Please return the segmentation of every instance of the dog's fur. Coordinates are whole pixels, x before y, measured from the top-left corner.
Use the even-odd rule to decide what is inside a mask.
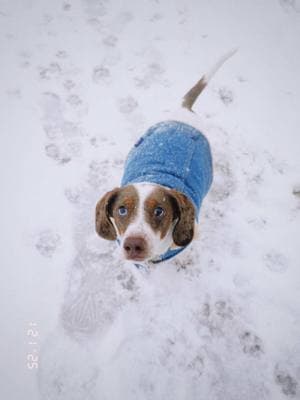
[[[106,193],[98,202],[96,208],[96,231],[102,237],[109,240],[118,240],[126,259],[141,262],[151,261],[165,252],[170,248],[178,246],[186,246],[192,241],[195,231],[195,210],[193,204],[184,194],[172,189],[151,183],[145,182],[126,186],[121,188],[116,188]],[[211,72],[203,76],[187,93],[183,98],[181,114],[176,113],[176,119],[196,127],[203,133],[203,130],[193,112],[192,107],[199,95],[206,86],[209,80],[225,61],[236,52],[232,51],[220,59]]]

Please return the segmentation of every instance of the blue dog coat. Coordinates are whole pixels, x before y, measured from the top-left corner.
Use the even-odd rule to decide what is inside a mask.
[[[178,191],[186,195],[191,201],[195,208],[197,220],[202,201],[211,186],[213,174],[212,165],[212,158],[209,143],[202,133],[190,125],[177,121],[165,121],[157,124],[149,128],[147,132],[140,138],[130,152],[126,161],[124,174],[122,179],[121,186],[137,183],[146,182],[158,184]],[[160,257],[159,262],[172,257],[185,248],[180,248],[175,250],[168,250],[167,254]]]

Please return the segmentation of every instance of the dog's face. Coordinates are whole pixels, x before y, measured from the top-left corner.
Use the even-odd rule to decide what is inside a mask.
[[[195,213],[194,206],[186,196],[176,191],[157,185],[145,183],[130,185],[121,188],[117,188],[105,194],[98,202],[96,208],[96,231],[102,237],[109,240],[119,240],[125,258],[129,260],[137,261],[141,262],[151,260],[167,251],[173,243],[178,246],[184,246],[190,243],[194,235]]]

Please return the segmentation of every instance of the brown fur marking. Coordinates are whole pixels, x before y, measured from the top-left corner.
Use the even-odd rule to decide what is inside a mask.
[[[156,188],[148,197],[145,201],[144,208],[146,215],[146,220],[150,225],[155,232],[160,232],[161,240],[165,237],[174,219],[174,212],[171,199],[170,198],[168,190],[163,188]],[[155,217],[154,213],[155,207],[162,207],[166,213],[161,217]]]
[[[195,212],[194,206],[188,198],[183,194],[173,189],[168,191],[169,195],[172,200],[174,209],[176,210],[175,213],[178,219],[178,221],[174,227],[173,236],[174,243],[179,246],[185,246],[189,244],[192,240],[194,236]]]
[[[120,234],[123,235],[130,224],[134,219],[137,213],[139,203],[139,199],[137,191],[133,185],[129,185],[121,189],[120,190],[116,200],[112,208],[111,214],[114,219],[115,223]],[[118,209],[122,206],[127,207],[127,216],[119,216]]]
[[[110,209],[118,194],[120,190],[119,188],[116,188],[111,191],[107,192],[98,202],[96,206],[96,231],[99,235],[105,239],[110,240],[116,240],[117,236],[115,229],[110,220]]]

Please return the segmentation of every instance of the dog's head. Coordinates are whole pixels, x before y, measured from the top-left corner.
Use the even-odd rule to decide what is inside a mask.
[[[121,188],[117,188],[105,194],[98,202],[96,208],[96,231],[102,237],[109,240],[119,240],[125,259],[142,262],[154,259],[164,253],[174,244],[178,246],[187,246],[192,240],[194,235],[195,213],[194,207],[190,200],[183,194],[175,190],[170,189],[157,185],[144,183],[125,186]]]

